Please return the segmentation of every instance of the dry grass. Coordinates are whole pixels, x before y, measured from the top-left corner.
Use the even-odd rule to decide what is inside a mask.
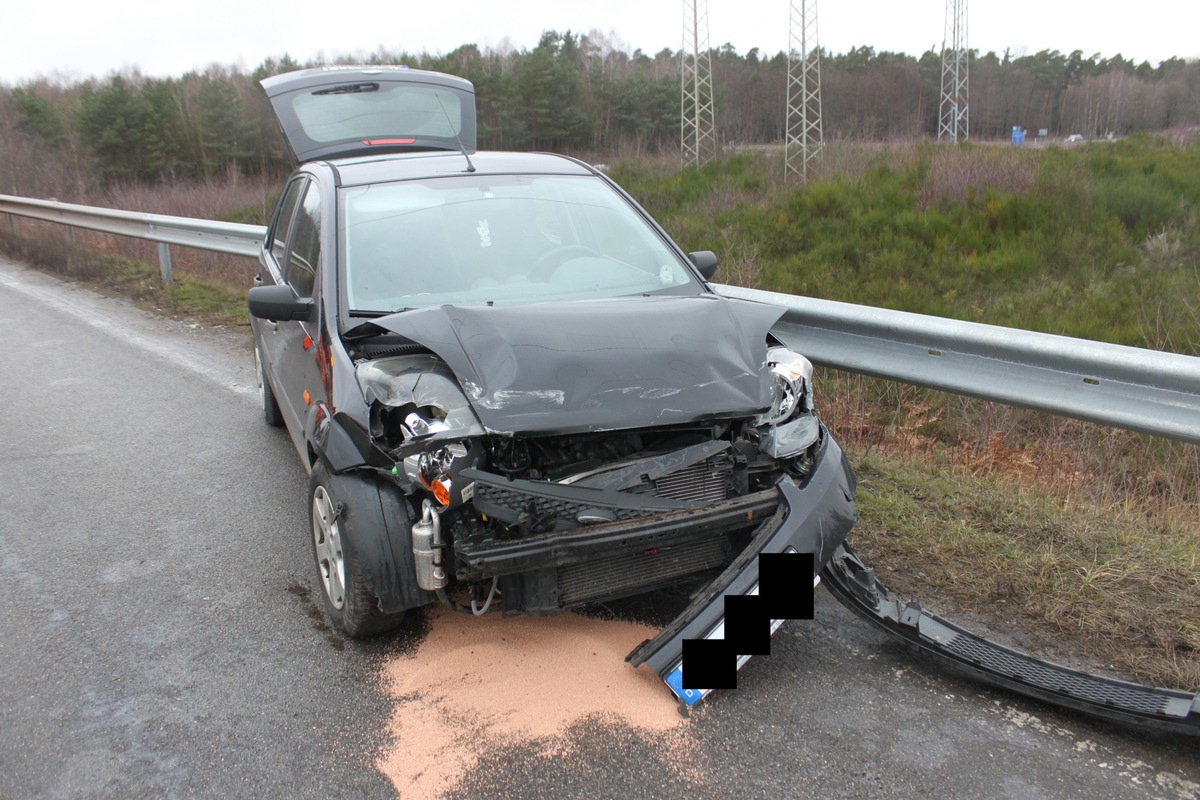
[[[866,180],[867,176],[884,166],[896,173],[900,173],[917,160],[923,146],[919,139],[883,142],[840,140],[826,143],[822,148],[819,157],[811,166],[811,180],[815,182],[842,179],[855,183]]]
[[[1108,668],[1144,682],[1196,690],[1200,688],[1200,448],[894,384],[825,371],[822,413],[850,452],[860,479],[860,523],[852,538],[887,583],[902,594],[919,596],[952,618],[963,611],[997,630],[1023,634],[1054,658]]]
[[[109,188],[94,204],[118,209],[196,218],[265,224],[281,180],[260,181],[241,178],[236,180],[182,184],[174,186],[120,186]],[[254,260],[189,248],[176,247],[171,250],[173,270],[178,273],[233,288],[246,289],[251,283],[255,268]],[[156,245],[136,239],[88,232],[78,243],[112,254],[153,264],[158,262]]]
[[[142,186],[114,187],[101,196],[87,199],[84,203],[123,210],[197,218],[264,224],[275,198],[264,195],[262,185],[243,181],[223,184],[209,183],[147,187]],[[38,262],[76,278],[87,279],[97,277],[88,274],[90,261],[81,255],[88,252],[154,265],[156,271],[159,261],[157,246],[154,242],[75,228],[73,235],[77,253],[73,258],[77,265],[69,270],[65,252],[54,256],[54,248],[67,243],[68,234],[61,225],[16,217],[12,226],[19,239],[42,241],[41,245],[23,245],[43,252],[42,256],[35,256]],[[229,288],[244,290],[250,286],[256,267],[254,259],[183,247],[171,247],[172,270],[177,279],[190,278]]]
[[[230,287],[177,272],[175,282],[169,287],[162,284],[159,266],[117,255],[101,246],[82,246],[77,232],[75,246],[70,245],[59,226],[48,223],[29,223],[26,227],[43,235],[10,235],[6,229],[0,230],[0,253],[88,285],[102,292],[131,299],[148,310],[178,318],[185,318],[209,325],[234,328],[248,327],[244,286]],[[109,237],[105,237],[97,242],[103,246]]]
[[[928,172],[919,192],[918,201],[922,208],[933,208],[944,202],[970,204],[990,191],[1023,196],[1033,187],[1038,175],[1039,153],[1018,148],[992,147],[972,147],[942,148],[937,157],[928,160]]]

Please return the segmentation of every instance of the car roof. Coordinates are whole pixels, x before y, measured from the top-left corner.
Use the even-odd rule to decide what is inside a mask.
[[[333,160],[326,163],[336,171],[339,185],[346,186],[471,174],[483,175],[521,174],[594,175],[598,171],[572,158],[553,154],[480,151],[468,156],[462,153],[436,152],[403,153]]]

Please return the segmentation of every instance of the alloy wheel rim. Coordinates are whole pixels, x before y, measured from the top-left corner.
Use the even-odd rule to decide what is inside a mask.
[[[318,486],[313,494],[313,532],[317,565],[325,593],[334,609],[341,610],[345,604],[345,565],[339,525],[328,493],[324,486]]]

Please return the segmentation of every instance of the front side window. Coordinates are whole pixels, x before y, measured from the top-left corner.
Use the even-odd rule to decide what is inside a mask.
[[[704,290],[659,233],[604,181],[593,176],[507,176],[456,177],[355,187],[342,190],[345,293],[351,310],[381,312],[445,304],[513,303],[604,298],[653,293],[695,294]]]
[[[320,193],[316,183],[310,183],[295,219],[285,278],[300,297],[312,297],[320,255]]]
[[[305,179],[297,178],[290,182],[286,188],[277,207],[275,217],[272,223],[269,239],[271,243],[271,252],[280,271],[284,269],[284,257],[288,236],[294,213],[301,191],[305,183]]]

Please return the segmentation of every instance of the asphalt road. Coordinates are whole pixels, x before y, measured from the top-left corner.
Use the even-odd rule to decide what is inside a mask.
[[[326,628],[312,603],[304,473],[284,432],[265,428],[258,413],[247,337],[170,322],[0,261],[0,376],[4,408],[0,458],[0,798],[272,797],[395,797],[393,785],[375,768],[392,708],[378,677],[385,660],[414,647],[416,633],[365,644],[343,641]],[[870,629],[820,591],[815,623],[790,622],[776,636],[773,656],[751,660],[736,691],[714,694],[688,724],[689,748],[668,753],[649,734],[612,725],[579,725],[556,758],[531,745],[477,742],[481,762],[454,791],[453,797],[761,797],[1200,798],[1200,742],[1125,731],[957,679]]]

